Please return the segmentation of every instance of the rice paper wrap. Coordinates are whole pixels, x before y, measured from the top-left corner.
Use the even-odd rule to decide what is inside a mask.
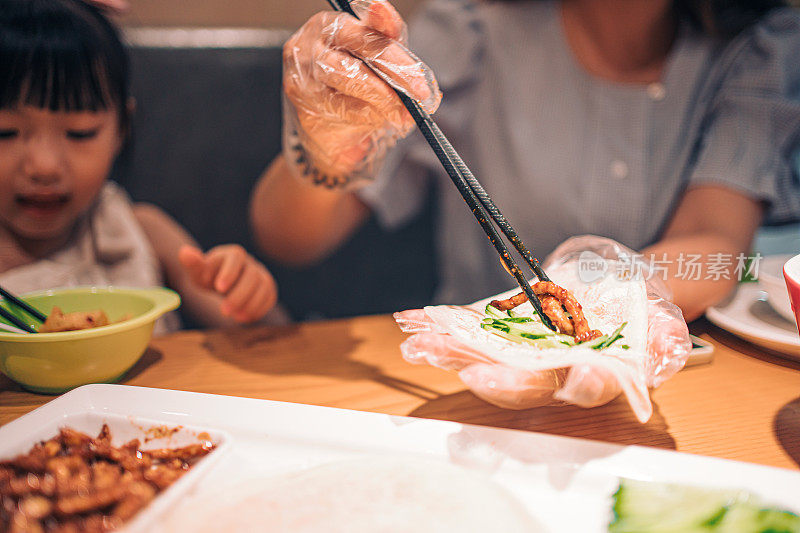
[[[591,349],[591,342],[576,346],[560,348],[543,348],[506,339],[481,327],[487,305],[491,300],[507,298],[519,292],[517,288],[466,306],[440,305],[396,313],[395,319],[403,331],[416,333],[400,346],[404,358],[413,363],[422,363],[460,372],[462,378],[479,397],[502,407],[521,408],[564,402],[586,407],[602,405],[623,392],[639,421],[646,422],[652,413],[649,391],[682,368],[692,346],[680,309],[669,301],[665,285],[650,275],[649,266],[630,250],[609,239],[591,236],[570,238],[548,258],[545,267],[552,280],[570,291],[581,305],[590,327],[608,335],[624,323],[623,339],[602,350]],[[578,267],[589,257],[605,266],[604,276],[585,276]],[[533,306],[527,302],[514,310],[527,317],[533,313]]]

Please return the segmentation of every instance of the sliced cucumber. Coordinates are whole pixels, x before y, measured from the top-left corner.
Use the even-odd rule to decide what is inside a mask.
[[[533,318],[529,317],[520,316],[518,317],[509,317],[504,319],[505,322],[512,323],[522,324],[523,323],[531,323],[536,321]]]
[[[604,335],[602,336],[597,338],[590,342],[594,343],[590,345],[590,348],[597,350],[601,349],[603,344],[609,339],[609,335]]]
[[[615,342],[625,337],[621,333],[621,332],[627,324],[627,322],[623,322],[611,335],[605,336],[606,338],[601,342],[595,342],[591,347],[592,349],[599,350],[606,348],[610,346]]]
[[[532,320],[518,320],[522,317],[498,318],[486,317],[481,324],[482,328],[508,340],[519,343],[528,343],[541,348],[561,348],[574,345],[574,339],[568,336],[554,333],[539,322]]]
[[[485,307],[485,315],[490,318],[501,319],[505,319],[510,317],[511,315],[504,311],[501,311],[490,304]]]
[[[562,348],[575,346],[578,344],[572,336],[556,333],[549,329],[539,320],[538,316],[532,317],[525,316],[515,313],[501,311],[488,304],[485,310],[486,317],[482,320],[481,327],[484,329],[514,342],[528,342],[541,348],[550,347]],[[595,350],[605,349],[624,337],[621,332],[626,327],[627,321],[618,327],[611,335],[604,335],[590,342],[589,347]]]
[[[513,309],[511,309],[507,311],[510,317],[517,318],[531,318],[524,315],[522,314]],[[535,309],[531,309],[532,315],[534,318],[531,319],[539,320],[537,311]]]
[[[625,479],[620,482],[619,488],[614,495],[614,521],[608,526],[611,533],[677,533],[726,532],[795,533],[800,531],[800,517],[790,512],[761,506],[752,496],[743,491],[706,489],[693,487],[645,482]]]
[[[505,333],[510,333],[510,326],[506,325],[499,321],[492,319],[484,320],[481,324],[482,328],[490,331],[495,330]]]

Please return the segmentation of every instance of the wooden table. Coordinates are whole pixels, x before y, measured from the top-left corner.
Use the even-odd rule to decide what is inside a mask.
[[[800,363],[785,360],[750,345],[702,321],[693,325],[692,331],[716,345],[714,363],[685,369],[653,393],[654,415],[646,425],[638,423],[625,402],[619,399],[600,408],[546,407],[520,411],[501,410],[474,397],[452,373],[424,366],[412,366],[401,359],[398,346],[404,337],[389,316],[374,316],[273,328],[183,332],[154,340],[150,349],[122,381],[126,384],[304,403],[533,431],[626,444],[639,444],[788,468],[800,467]],[[6,423],[49,401],[52,397],[28,393],[0,375],[0,424]]]

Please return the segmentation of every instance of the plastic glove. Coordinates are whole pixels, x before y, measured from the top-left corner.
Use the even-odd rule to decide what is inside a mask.
[[[566,353],[535,361],[536,370],[521,368],[497,362],[490,354],[470,345],[463,337],[457,339],[458,332],[431,318],[425,310],[413,310],[394,314],[402,331],[416,333],[404,342],[401,349],[405,359],[413,363],[423,363],[445,369],[458,371],[461,379],[479,398],[504,408],[523,409],[549,404],[568,403],[584,407],[593,407],[608,403],[623,391],[639,421],[646,422],[652,413],[648,388],[657,386],[680,370],[686,362],[691,346],[687,328],[679,308],[667,300],[670,295],[665,283],[650,274],[649,265],[631,250],[610,239],[583,235],[566,241],[547,258],[544,266],[550,275],[561,274],[578,286],[567,286],[574,291],[583,283],[588,286],[595,280],[580,281],[580,263],[589,261],[637,274],[646,280],[647,302],[646,350],[628,357],[616,357],[599,352],[581,357],[567,357]],[[481,313],[487,301],[471,305],[472,313]],[[592,303],[583,301],[584,309]],[[604,275],[616,275],[612,270]]]
[[[316,14],[288,40],[284,47],[284,155],[294,174],[330,188],[366,182],[373,177],[387,150],[412,129],[415,123],[391,87],[399,89],[419,102],[430,114],[438,108],[442,96],[430,69],[406,48],[405,24],[395,9],[385,0],[355,0],[351,4],[359,19],[348,14],[329,11]]]
[[[530,371],[495,363],[487,355],[469,347],[450,336],[432,332],[437,329],[425,314],[423,309],[395,313],[395,318],[404,332],[421,331],[405,341],[401,347],[404,358],[412,364],[426,364],[447,370],[458,371],[460,378],[474,394],[483,400],[503,408],[520,410],[559,402],[558,393],[564,394],[566,402],[583,407],[591,407],[605,404],[620,394],[621,388],[611,373],[601,368],[593,369],[585,365],[541,371]],[[570,388],[564,389],[566,382]]]

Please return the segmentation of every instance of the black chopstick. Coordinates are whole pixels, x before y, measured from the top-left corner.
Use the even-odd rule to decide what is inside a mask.
[[[543,311],[541,303],[492,224],[487,219],[487,215],[494,221],[537,276],[540,281],[550,281],[548,277],[536,259],[527,249],[515,230],[502,214],[440,129],[427,112],[413,99],[400,90],[393,87],[406,108],[409,112],[470,209],[497,252],[507,270],[514,278],[531,303],[545,325],[553,331],[557,331],[547,315]],[[335,10],[346,12],[357,18],[348,0],[326,0]]]
[[[494,203],[488,194],[452,146],[448,140],[425,110],[404,93],[400,93],[402,97],[411,101],[418,107],[425,122],[429,122],[436,135],[436,142],[453,162],[457,169],[474,193],[477,198],[515,248],[532,269],[540,281],[550,281],[550,279],[541,267],[539,262],[528,250],[512,226]]]
[[[340,11],[345,12],[355,17],[355,18],[359,18],[353,10],[349,2],[350,1],[328,0],[327,1],[335,11]]]
[[[435,123],[419,104],[402,92],[397,93],[406,105],[422,113],[410,112],[419,128],[444,167],[456,187],[497,252],[506,268],[526,295],[545,325],[553,331],[558,331],[543,311],[540,300],[535,294],[522,271],[516,263],[491,222],[487,219],[487,215],[496,221],[507,237],[506,229],[512,231],[515,239],[509,238],[537,275],[541,272],[544,277],[538,278],[543,281],[549,281],[537,261],[533,258],[506,219],[502,218],[502,225],[485,206],[457,166],[459,162],[466,168],[460,157],[454,161],[451,155],[455,150]],[[491,203],[498,215],[502,216],[495,206]],[[491,202],[484,189],[480,187],[486,197]],[[473,180],[477,182],[473,175]]]
[[[30,326],[15,316],[10,312],[4,308],[5,307],[0,306],[0,315],[13,325],[23,330],[28,333],[36,333],[36,331]]]
[[[39,311],[1,287],[0,288],[0,294],[5,300],[21,309],[39,321],[42,322],[46,321],[47,317]]]

